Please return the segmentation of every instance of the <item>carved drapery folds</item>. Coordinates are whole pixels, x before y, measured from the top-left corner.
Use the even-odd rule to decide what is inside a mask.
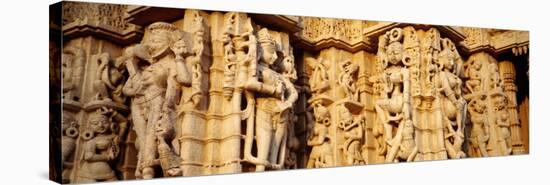
[[[354,165],[509,155],[526,153],[521,132],[523,124],[518,111],[521,89],[516,80],[521,78],[516,59],[527,54],[525,34],[464,27],[463,32],[450,32],[448,27],[405,24],[375,24],[368,30],[366,21],[306,17],[297,18],[304,30],[298,31],[266,24],[281,18],[233,12],[186,10],[172,19],[136,21],[145,25],[132,26],[125,17],[126,6],[70,3],[65,6],[64,29],[68,30],[62,54],[62,143],[63,181],[77,183],[132,179],[147,179],[172,176],[186,176],[304,168],[317,168]],[[127,35],[129,29],[135,28],[144,35],[114,38],[91,31],[75,34],[76,22],[105,25],[117,35]],[[514,35],[514,41],[503,41],[505,34]],[[136,8],[147,13],[158,9]],[[147,17],[138,12],[133,12],[132,16]],[[504,51],[507,55],[496,57]]]

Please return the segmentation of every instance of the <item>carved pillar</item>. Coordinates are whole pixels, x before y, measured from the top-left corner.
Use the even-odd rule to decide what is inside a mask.
[[[469,92],[464,96],[468,101],[469,106],[474,106],[472,100],[478,100],[486,109],[484,119],[480,125],[483,129],[488,131],[486,134],[488,138],[481,140],[470,139],[469,156],[476,157],[484,156],[477,153],[472,153],[481,142],[486,144],[486,151],[489,156],[496,156],[509,155],[512,150],[510,136],[510,124],[511,119],[508,107],[508,96],[504,94],[501,77],[499,71],[498,62],[489,54],[485,52],[478,52],[470,56],[465,64],[465,74],[467,79],[465,85]],[[470,119],[474,125],[475,123],[473,116],[472,109],[469,109],[470,115]],[[473,129],[470,134],[474,134]]]
[[[518,112],[518,105],[516,97],[517,87],[515,84],[516,75],[516,71],[513,63],[509,61],[500,61],[499,64],[499,69],[502,80],[503,89],[508,99],[508,103],[507,108],[509,113],[511,137],[512,147],[512,152],[515,156],[515,154],[524,154],[525,152],[522,139],[521,128]]]

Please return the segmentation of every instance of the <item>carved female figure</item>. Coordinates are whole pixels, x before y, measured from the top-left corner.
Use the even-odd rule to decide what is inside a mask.
[[[143,43],[126,49],[127,68],[130,76],[123,89],[124,93],[132,98],[131,107],[133,119],[134,127],[137,136],[136,141],[136,147],[138,150],[138,166],[136,170],[136,177],[146,179],[154,178],[155,174],[153,167],[158,165],[155,159],[158,155],[157,138],[155,134],[155,123],[162,121],[167,121],[170,126],[174,126],[175,114],[174,108],[180,85],[190,86],[191,78],[183,59],[190,54],[183,45],[179,45],[173,46],[174,40],[173,36],[177,36],[178,33],[173,25],[166,23],[158,22],[152,24],[147,28],[150,33],[149,37],[141,42]]]
[[[445,145],[447,149],[447,152],[451,158],[462,158],[467,156],[461,150],[464,139],[463,123],[466,107],[465,108],[466,102],[462,96],[461,90],[462,88],[462,81],[458,76],[458,72],[459,68],[457,66],[459,62],[459,56],[457,56],[455,47],[451,40],[447,39],[442,39],[443,49],[439,57],[439,71],[440,69],[438,80],[436,84],[437,90],[442,93],[441,105],[444,116],[444,123],[447,127],[446,132],[446,138]]]
[[[379,57],[379,59],[382,64],[383,73],[369,80],[380,82],[383,86],[380,99],[376,101],[375,108],[378,118],[384,126],[384,136],[386,144],[390,144],[392,139],[393,128],[394,126],[390,122],[399,123],[402,121],[410,119],[410,106],[409,102],[410,96],[409,89],[409,71],[403,64],[403,44],[399,42],[403,39],[402,29],[395,28],[381,38],[380,42],[388,42],[385,40],[389,39],[390,44],[384,47],[387,49]]]
[[[82,136],[85,141],[82,158],[82,163],[77,174],[76,183],[85,183],[107,181],[113,181],[117,180],[115,173],[109,163],[117,157],[119,153],[119,148],[117,143],[115,143],[117,135],[116,135],[118,127],[107,115],[111,112],[104,108],[98,110],[89,117],[89,131],[82,134]]]
[[[298,97],[297,92],[292,82],[282,74],[282,71],[277,71],[277,62],[278,57],[276,43],[269,33],[267,29],[263,28],[258,33],[258,40],[260,44],[261,57],[257,65],[256,76],[250,75],[244,86],[244,90],[255,92],[258,94],[256,98],[256,108],[255,127],[258,159],[262,161],[261,164],[256,164],[256,171],[264,171],[267,165],[272,165],[277,163],[278,158],[283,158],[281,146],[285,138],[287,128],[289,110]]]
[[[470,115],[470,119],[472,124],[472,128],[471,133],[469,140],[473,148],[473,152],[483,157],[489,156],[487,152],[487,143],[489,139],[489,128],[486,115],[485,116],[486,110],[486,106],[484,103],[484,97],[477,97],[470,101],[468,105],[468,111]]]

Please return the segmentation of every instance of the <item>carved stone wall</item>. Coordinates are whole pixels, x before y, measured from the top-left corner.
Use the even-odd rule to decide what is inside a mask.
[[[60,159],[62,183],[75,183],[232,173],[273,170],[311,168],[524,154],[528,153],[528,32],[475,28],[421,25],[370,21],[193,10],[91,3],[62,2],[62,22],[51,24],[52,35],[57,30],[63,37],[62,44],[50,41],[51,87],[60,91],[58,96],[52,96],[52,115],[57,107],[62,116],[52,118],[51,124],[61,124],[59,139],[50,141],[61,145]]]

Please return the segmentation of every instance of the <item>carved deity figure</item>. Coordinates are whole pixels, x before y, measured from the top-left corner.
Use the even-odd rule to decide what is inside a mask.
[[[361,142],[363,138],[363,121],[362,117],[355,118],[348,109],[348,108],[342,105],[338,107],[338,112],[340,116],[340,121],[337,126],[343,131],[343,135],[345,140],[343,144],[339,147],[343,150],[345,162],[344,166],[345,165],[354,165],[365,164],[360,150],[361,146]]]
[[[109,53],[105,52],[96,56],[99,63],[98,68],[96,72],[96,79],[93,83],[94,87],[97,92],[94,99],[101,100],[106,100],[110,101],[113,100],[118,103],[124,103],[125,99],[122,94],[123,82],[126,80],[124,76],[125,70],[126,70],[122,60],[111,60]]]
[[[498,137],[498,140],[501,144],[505,150],[506,154],[510,154],[512,151],[511,137],[510,128],[510,118],[509,113],[507,109],[508,100],[506,96],[503,94],[499,93],[493,97],[495,111],[496,113],[496,125],[499,130],[498,132],[500,133]]]
[[[463,124],[466,107],[466,102],[462,95],[462,81],[458,76],[460,63],[462,62],[456,50],[454,43],[449,39],[446,38],[441,40],[442,42],[443,49],[440,54],[438,62],[439,62],[439,77],[436,86],[441,95],[443,117],[446,128],[445,132],[446,136],[445,146],[448,154],[451,158],[463,158],[467,155],[461,150],[464,139],[464,128]]]
[[[81,135],[84,141],[83,150],[81,158],[82,163],[77,173],[76,183],[87,183],[107,181],[116,181],[117,179],[114,171],[111,167],[110,162],[114,160],[118,155],[120,150],[117,141],[119,140],[117,133],[119,128],[117,123],[112,122],[111,114],[113,112],[104,107],[95,111],[89,118],[88,124],[89,130]]]
[[[338,83],[344,87],[345,96],[349,98],[350,100],[354,101],[358,101],[358,93],[357,88],[355,84],[354,74],[356,74],[358,70],[358,66],[352,63],[351,60],[347,60],[340,64],[340,67],[341,73],[338,79]]]
[[[187,86],[191,85],[191,76],[185,64],[185,59],[190,53],[184,43],[180,41],[182,37],[182,32],[169,23],[158,22],[150,25],[147,29],[149,35],[140,44],[127,48],[124,55],[129,74],[129,78],[123,88],[123,93],[132,98],[131,105],[134,127],[137,136],[136,141],[136,147],[138,150],[138,163],[135,176],[138,178],[149,179],[155,177],[155,173],[154,166],[160,165],[158,159],[159,155],[158,136],[155,131],[155,125],[159,123],[166,124],[170,127],[175,126],[175,107],[178,96],[179,89],[181,85]],[[172,145],[177,147],[177,141],[173,140]],[[178,151],[178,147],[173,150]]]
[[[469,140],[473,149],[473,153],[478,156],[485,157],[489,156],[487,150],[487,143],[489,139],[489,127],[487,118],[486,113],[487,113],[486,109],[485,98],[486,97],[480,96],[473,99],[469,102],[468,107],[468,111],[470,115],[470,119],[472,124],[472,128]]]
[[[400,123],[410,119],[411,119],[410,113],[409,70],[404,66],[403,59],[403,44],[399,42],[403,39],[402,29],[398,28],[395,28],[379,38],[379,45],[383,48],[379,48],[378,59],[382,69],[381,74],[371,77],[369,81],[380,84],[380,99],[375,102],[375,110],[378,118],[383,126],[384,143],[388,145],[391,145],[393,137],[393,127],[399,127],[391,123],[401,124]],[[389,45],[385,44],[389,41]]]
[[[276,42],[271,36],[268,30],[264,28],[258,31],[258,41],[260,45],[260,58],[256,67],[256,75],[250,75],[243,86],[245,90],[251,92],[255,92],[257,95],[255,99],[256,104],[255,119],[255,135],[257,147],[257,157],[260,163],[256,164],[256,171],[265,171],[266,165],[279,170],[282,166],[273,164],[279,164],[279,158],[284,159],[284,147],[280,146],[286,144],[285,139],[287,136],[287,124],[289,120],[288,113],[298,97],[297,92],[292,82],[284,76],[283,71],[277,62],[279,57]]]
[[[472,64],[466,69],[466,74],[465,74],[468,79],[466,82],[466,87],[469,91],[471,93],[477,92],[481,90],[482,88],[481,76],[482,62],[479,60],[474,60]]]
[[[328,128],[331,122],[330,117],[330,113],[326,107],[319,103],[313,103],[314,117],[315,122],[313,128],[308,137],[307,144],[308,146],[312,146],[312,148],[307,165],[308,168],[315,168],[328,167],[333,165],[332,155],[330,144],[331,141],[330,136],[328,133]]]

